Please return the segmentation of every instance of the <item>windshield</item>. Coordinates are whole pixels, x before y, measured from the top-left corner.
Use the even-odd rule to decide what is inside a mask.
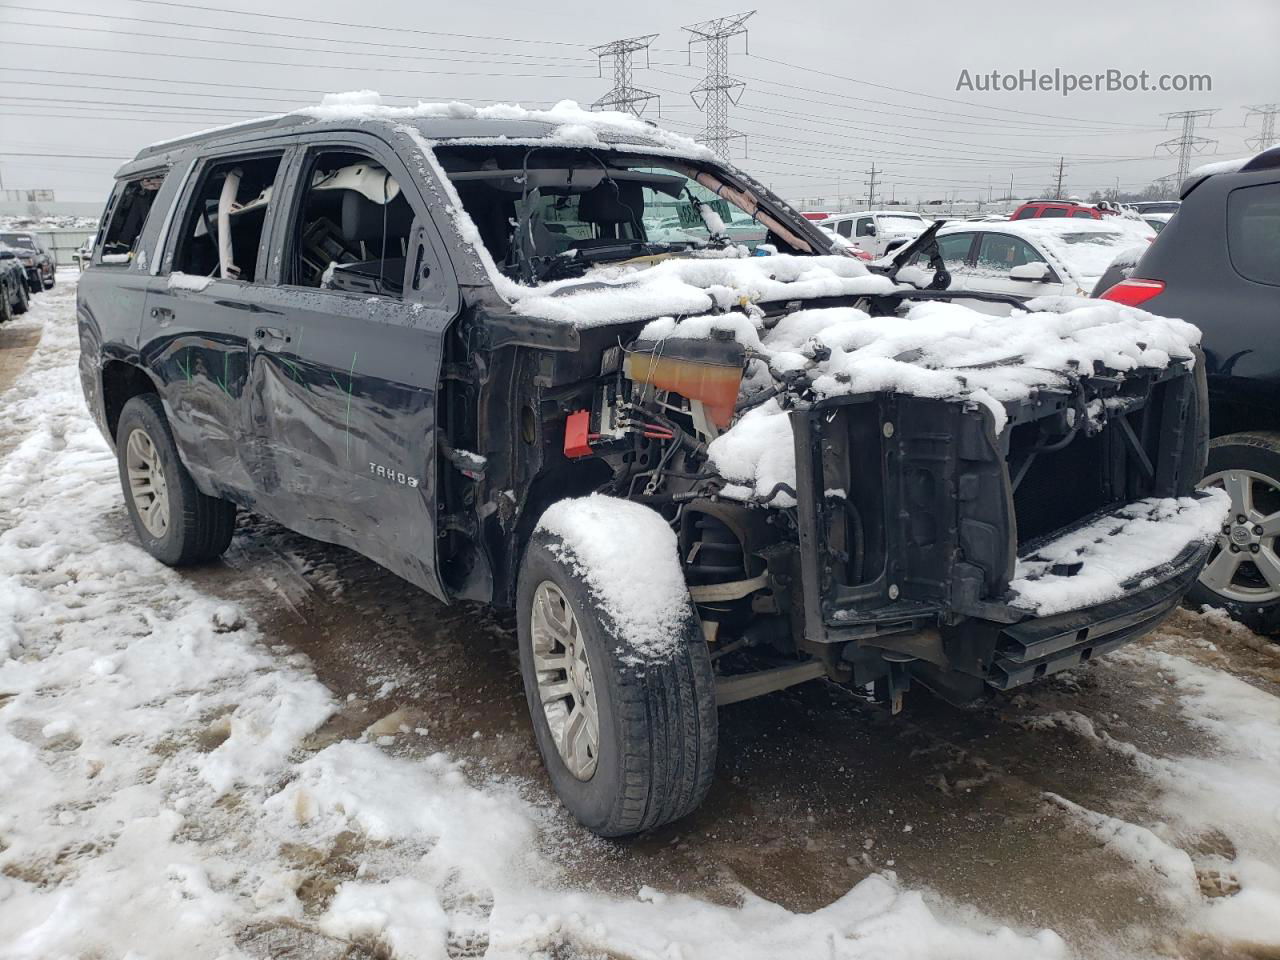
[[[512,278],[533,284],[582,274],[594,264],[666,256],[697,256],[739,244],[751,251],[771,234],[766,220],[787,233],[796,252],[809,252],[807,245],[757,206],[753,195],[719,180],[720,176],[677,160],[629,156],[610,151],[573,150],[551,147],[485,147],[469,146],[438,146],[436,154],[498,268]]]
[[[34,241],[31,237],[21,234],[0,234],[0,241],[11,246],[32,250],[37,249]]]

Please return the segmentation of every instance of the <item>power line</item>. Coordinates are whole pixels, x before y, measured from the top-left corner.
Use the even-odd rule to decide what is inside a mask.
[[[36,24],[17,21],[7,21],[14,26],[80,32],[103,33],[126,37],[149,39],[161,39],[253,49],[277,50],[287,52],[332,54],[342,56],[362,56],[386,59],[417,61],[424,59],[421,52],[413,54],[398,54],[382,52],[370,52],[264,43],[205,37],[179,36],[103,27],[83,27],[59,24]],[[535,59],[569,61],[568,63],[544,63],[502,60],[489,55],[478,58],[431,57],[432,61],[470,63],[491,63],[504,65],[567,68],[579,62],[585,70],[588,65],[583,58],[539,57]],[[285,36],[282,38],[330,42],[324,38]],[[441,50],[447,52],[485,54],[485,51],[458,50]],[[503,56],[513,56],[531,59],[533,55],[504,53]],[[387,46],[383,44],[369,44],[373,46]]]
[[[170,80],[149,76],[104,74],[80,71],[52,70],[44,67],[34,68],[24,68],[0,66],[0,70],[24,74],[37,73],[60,76],[79,76],[97,79],[130,80],[145,82],[179,83],[191,86],[211,87],[244,90],[264,90],[322,95],[333,93],[332,89],[278,87],[264,85],[192,80],[185,78]],[[464,99],[474,102],[509,102],[517,98],[461,98],[456,96],[384,93],[385,98],[398,99],[447,101]],[[15,85],[56,86],[81,88],[81,84],[59,83],[42,83],[19,78],[7,82]],[[168,95],[168,91],[100,86],[96,89],[116,89],[128,92],[154,93],[160,95]],[[181,91],[181,93],[213,98],[244,99],[223,94],[202,93],[198,91]],[[523,101],[528,103],[550,105],[555,101]],[[281,99],[257,96],[261,100]],[[280,102],[297,102],[291,99]]]
[[[243,26],[229,27],[165,19],[161,20],[115,14],[105,14],[9,4],[4,9],[37,13],[42,16],[51,13],[103,20],[123,21],[167,27],[189,28],[243,36],[257,36],[358,46],[414,50],[420,60],[422,53],[434,52],[480,54],[488,56],[498,53],[504,56],[528,59],[556,60],[586,63],[588,59],[580,55],[573,57],[550,54],[525,54],[512,51],[474,50],[445,47],[425,47],[415,43],[402,44],[385,41],[368,41],[347,37],[336,39],[320,36],[306,36],[282,33],[278,31],[252,30]],[[16,24],[72,30],[116,33],[127,35],[154,36],[151,34],[133,34],[115,27],[109,28],[80,27],[63,24]],[[204,38],[189,37],[184,35],[171,38],[207,42],[230,42]]]
[[[1262,117],[1261,129],[1258,135],[1245,141],[1247,146],[1256,151],[1262,151],[1276,144],[1275,128],[1277,115],[1280,114],[1280,104],[1273,103],[1262,105],[1246,107],[1245,125],[1248,125],[1248,118],[1256,114]]]
[[[728,159],[732,139],[745,138],[745,134],[731,130],[728,124],[728,106],[738,102],[745,88],[745,83],[730,76],[728,72],[728,40],[735,36],[748,34],[745,23],[756,11],[752,10],[683,27],[689,34],[687,45],[691,52],[694,43],[706,43],[706,77],[689,92],[692,100],[704,111],[706,118],[703,134],[699,139],[722,159]],[[703,96],[702,103],[698,103],[698,94]]]
[[[646,52],[646,65],[648,61],[648,49],[659,34],[650,34],[644,36],[617,40],[591,48],[599,60],[608,57],[612,59],[614,80],[612,89],[592,104],[592,109],[614,109],[640,116],[650,100],[659,99],[657,94],[635,87],[633,81],[633,55],[641,50]]]
[[[116,56],[152,56],[186,61],[197,60],[208,62],[232,63],[256,66],[279,66],[293,69],[304,68],[357,71],[367,73],[371,71],[417,74],[483,77],[526,78],[583,79],[583,74],[525,73],[460,72],[455,70],[428,70],[381,66],[374,68],[368,66],[285,62],[209,56],[148,50],[124,50],[102,47],[42,43],[29,41],[9,41],[9,46],[110,53]]]
[[[385,26],[366,23],[325,20],[312,17],[295,17],[237,9],[231,9],[220,6],[219,12],[240,17],[255,17],[283,21],[365,30],[388,31],[400,34],[409,34],[439,36],[491,41],[569,46],[581,49],[585,44],[567,41],[466,34],[427,30],[402,26]],[[131,0],[136,3],[204,12],[208,12],[208,7],[174,2],[172,0]]]

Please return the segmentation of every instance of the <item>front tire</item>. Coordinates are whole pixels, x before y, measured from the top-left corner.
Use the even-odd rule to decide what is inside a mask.
[[[179,566],[209,561],[221,555],[230,543],[235,523],[235,504],[202,494],[180,460],[159,396],[149,393],[133,397],[123,406],[117,430],[117,450],[119,471],[128,511],[143,548],[165,564]]]
[[[1231,511],[1203,572],[1186,597],[1197,608],[1206,604],[1224,609],[1234,618],[1256,632],[1267,635],[1280,633],[1280,438],[1278,433],[1252,432],[1219,437],[1210,442],[1207,471],[1201,486],[1223,487],[1231,498]]]
[[[14,315],[23,315],[29,310],[30,296],[25,283],[17,284],[17,291],[18,295],[16,304],[13,305],[12,311]]]
[[[692,609],[677,649],[664,661],[624,663],[624,644],[591,597],[589,588],[566,560],[559,539],[542,531],[535,534],[523,559],[517,591],[518,630],[521,671],[537,744],[550,778],[561,801],[585,827],[603,837],[617,837],[647,830],[683,817],[699,806],[709,787],[715,770],[717,727],[714,680],[708,649]]]

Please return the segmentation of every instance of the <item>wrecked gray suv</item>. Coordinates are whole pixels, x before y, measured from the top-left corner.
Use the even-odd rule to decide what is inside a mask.
[[[439,599],[514,608],[533,732],[558,795],[589,829],[616,837],[682,817],[701,801],[714,773],[718,707],[819,677],[857,687],[897,708],[914,683],[961,703],[1082,663],[1152,629],[1195,579],[1226,508],[1220,493],[1193,491],[1205,461],[1204,391],[1194,327],[1111,304],[1066,299],[995,318],[953,303],[931,229],[901,253],[931,263],[908,285],[895,266],[871,269],[831,249],[832,241],[759,184],[695,144],[624,115],[433,105],[396,109],[343,97],[325,106],[149,147],[121,169],[78,294],[82,384],[93,415],[118,454],[124,498],[141,544],[167,564],[206,562],[228,547],[238,508],[266,515],[302,534],[356,549]]]

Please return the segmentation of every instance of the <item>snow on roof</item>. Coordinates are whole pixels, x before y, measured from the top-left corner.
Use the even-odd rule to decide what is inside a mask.
[[[843,256],[677,257],[650,265],[621,265],[594,269],[586,278],[554,282],[534,289],[509,283],[503,291],[510,298],[517,313],[584,326],[650,319],[667,315],[695,315],[756,303],[887,293],[897,288],[887,277],[871,273],[858,260]]]
[[[1237,172],[1254,157],[1250,156],[1208,163],[1193,168],[1189,174],[1189,178]]]
[[[505,141],[511,143],[553,140],[567,146],[586,146],[603,149],[628,143],[667,154],[702,159],[715,159],[714,153],[694,140],[656,126],[629,113],[587,110],[570,100],[561,101],[549,109],[528,109],[515,104],[496,104],[480,107],[462,102],[421,102],[412,106],[394,106],[384,103],[382,95],[369,89],[324,95],[320,103],[288,113],[271,115],[218,126],[156,142],[143,149],[145,153],[174,144],[292,117],[334,122],[383,120],[404,123],[418,120],[489,121],[524,122],[548,125],[548,132],[531,130],[527,137],[512,136],[506,131],[489,136],[476,129],[472,142]],[[458,137],[449,136],[450,142],[460,142]]]
[[[953,302],[923,302],[912,305],[906,317],[873,317],[854,307],[798,309],[767,330],[741,313],[695,317],[680,321],[667,317],[651,322],[641,331],[641,338],[708,337],[716,330],[728,331],[738,342],[769,357],[770,366],[779,371],[806,370],[819,398],[884,391],[982,404],[991,414],[997,436],[1008,422],[1004,403],[1026,400],[1042,389],[1063,389],[1080,370],[1090,374],[1097,365],[1117,371],[1166,367],[1174,357],[1191,363],[1201,334],[1195,326],[1108,301],[1073,298],[1041,298],[1032,312],[1017,310],[1005,318],[983,314]],[[742,487],[726,490],[726,495],[776,497],[776,483],[795,487],[795,469],[789,418],[778,403],[771,401],[745,414],[709,446],[710,459],[721,475]],[[748,379],[748,390],[760,387],[755,376]]]

